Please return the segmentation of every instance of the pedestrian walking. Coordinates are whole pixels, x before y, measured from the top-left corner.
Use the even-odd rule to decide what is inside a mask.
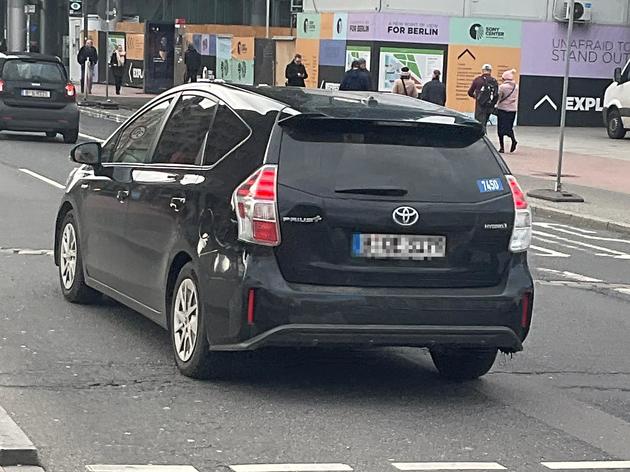
[[[185,83],[191,82],[192,83],[197,82],[197,78],[199,74],[201,67],[201,55],[196,49],[193,44],[189,44],[186,52],[184,56],[184,60],[186,67]]]
[[[87,89],[88,94],[91,94],[91,90],[95,67],[98,62],[98,50],[95,48],[91,39],[87,39],[84,46],[78,51],[77,60],[81,67],[81,94]],[[86,75],[86,69],[89,69],[88,78]],[[86,78],[90,79],[86,81]]]
[[[476,101],[475,108],[475,119],[482,124],[484,131],[487,129],[487,123],[495,108],[498,100],[499,89],[499,85],[497,81],[492,75],[492,66],[489,64],[485,64],[482,69],[482,74],[474,79],[467,94]]]
[[[392,89],[392,93],[396,94],[403,95],[414,98],[418,98],[418,90],[415,83],[411,78],[411,74],[408,67],[403,67],[401,70],[400,78],[395,81]]]
[[[116,95],[120,95],[122,86],[126,61],[126,53],[124,50],[122,45],[118,45],[116,49],[112,54],[110,60],[110,64],[115,84]]]
[[[504,153],[505,151],[504,141],[506,136],[510,138],[512,142],[510,150],[511,153],[515,152],[518,144],[514,132],[514,125],[516,114],[518,109],[519,89],[515,79],[516,70],[513,69],[502,73],[502,83],[499,87],[499,97],[497,105],[498,131],[500,146],[499,152]]]
[[[305,81],[308,77],[308,74],[304,65],[302,61],[302,57],[300,54],[296,54],[292,62],[287,65],[285,73],[285,76],[287,80],[286,85],[296,87],[305,87],[306,85]]]
[[[422,88],[421,99],[428,102],[441,106],[445,106],[446,102],[446,86],[441,80],[441,71],[436,69],[433,72],[432,80],[426,83]]]
[[[340,91],[369,91],[371,88],[371,79],[365,61],[360,59],[352,62],[351,67],[345,74],[340,87]]]

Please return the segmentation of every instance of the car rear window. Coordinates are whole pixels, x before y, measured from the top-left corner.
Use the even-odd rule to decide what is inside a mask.
[[[61,65],[51,62],[38,62],[18,60],[8,60],[5,64],[2,70],[2,79],[9,81],[53,82],[65,82],[65,72]]]
[[[433,125],[405,127],[362,123],[347,125],[319,122],[296,128],[286,127],[282,139],[279,180],[281,184],[309,193],[326,197],[375,198],[381,196],[389,196],[410,201],[443,202],[480,202],[509,192],[502,168],[489,146],[476,128]]]

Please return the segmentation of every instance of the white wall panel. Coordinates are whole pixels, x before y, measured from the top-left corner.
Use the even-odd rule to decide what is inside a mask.
[[[412,11],[422,13],[449,16],[464,16],[466,0],[442,0],[438,1],[432,0],[383,0],[383,10],[394,11]]]
[[[304,0],[304,7],[305,11],[316,11],[320,12],[341,11],[379,11],[381,3],[380,0]]]
[[[478,17],[495,17],[515,19],[537,20],[542,21],[546,20],[548,12],[548,0],[468,0],[467,10],[467,16]]]

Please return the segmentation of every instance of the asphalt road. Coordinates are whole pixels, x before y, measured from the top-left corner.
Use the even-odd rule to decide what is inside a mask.
[[[52,258],[45,251],[52,249],[53,222],[63,184],[72,165],[66,157],[71,147],[45,137],[4,135],[0,134],[0,387],[0,402],[39,447],[48,472],[84,471],[87,464],[189,464],[201,471],[227,471],[234,464],[323,463],[346,464],[347,469],[368,472],[395,471],[398,463],[448,461],[496,463],[514,471],[544,471],[543,461],[597,461],[630,459],[630,237],[564,226],[548,220],[538,222],[531,262],[538,282],[534,326],[523,353],[498,360],[492,372],[482,380],[462,385],[439,379],[426,352],[410,349],[392,349],[358,352],[268,352],[243,360],[234,379],[220,382],[198,382],[180,376],[174,366],[166,333],[143,317],[113,302],[89,307],[70,305],[62,299]],[[117,126],[113,123],[84,117],[82,134],[103,138]]]

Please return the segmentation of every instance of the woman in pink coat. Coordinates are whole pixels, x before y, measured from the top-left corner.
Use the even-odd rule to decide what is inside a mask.
[[[499,152],[504,153],[505,151],[504,141],[506,136],[510,138],[512,142],[510,150],[511,154],[516,151],[518,143],[515,137],[514,130],[514,124],[518,108],[519,88],[515,80],[516,70],[512,69],[502,74],[502,83],[499,87],[499,99],[497,104],[498,132],[500,147]]]

